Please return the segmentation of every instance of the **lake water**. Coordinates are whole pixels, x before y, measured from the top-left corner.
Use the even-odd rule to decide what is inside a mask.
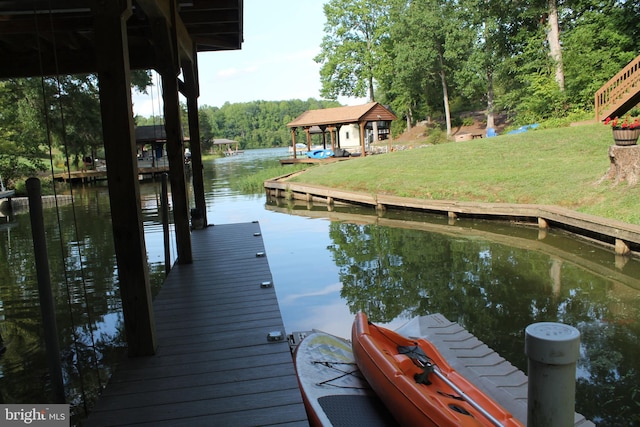
[[[581,331],[581,357],[578,363],[576,410],[602,426],[640,426],[640,262],[636,259],[623,259],[596,245],[556,230],[541,234],[536,228],[515,224],[462,219],[451,222],[445,217],[412,212],[387,212],[380,218],[373,209],[337,206],[329,212],[325,206],[267,200],[264,194],[241,194],[229,184],[240,176],[273,165],[287,150],[251,150],[240,155],[213,160],[205,164],[205,186],[209,224],[259,221],[285,327],[288,332],[318,329],[348,338],[355,311],[363,310],[376,322],[396,328],[415,316],[439,312],[452,321],[456,321],[525,373],[524,330],[528,324],[543,321],[563,322]],[[123,351],[122,322],[106,184],[73,188],[74,202],[47,209],[45,214],[51,274],[57,308],[63,366],[68,397],[78,417],[89,407]],[[0,401],[7,403],[47,403],[50,389],[42,342],[29,217],[24,211],[0,222],[0,331],[7,349],[0,359]],[[164,277],[163,237],[158,212],[160,184],[151,182],[140,187],[152,286],[156,292]],[[175,260],[175,241],[172,235],[171,254]]]

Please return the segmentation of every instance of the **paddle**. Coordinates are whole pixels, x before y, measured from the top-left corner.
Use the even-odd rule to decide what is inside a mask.
[[[433,373],[455,391],[464,400],[477,410],[497,427],[504,427],[502,423],[494,417],[479,404],[476,402],[454,383],[446,377],[424,352],[418,345],[412,347],[402,346],[398,346],[398,350],[400,354],[404,354],[411,358],[415,364],[424,370],[424,373],[420,375],[416,375],[416,381],[421,382],[427,385],[431,383],[428,379],[428,374]]]

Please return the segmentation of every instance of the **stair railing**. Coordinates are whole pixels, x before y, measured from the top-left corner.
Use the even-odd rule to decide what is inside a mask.
[[[640,56],[638,56],[597,91],[595,95],[595,108],[596,122],[605,118],[600,116],[604,111],[608,111],[618,102],[627,98],[640,91]]]

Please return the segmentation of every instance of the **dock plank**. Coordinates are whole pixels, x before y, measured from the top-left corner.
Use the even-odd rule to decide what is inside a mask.
[[[192,234],[193,264],[174,266],[154,302],[158,348],[155,356],[123,359],[83,426],[91,427],[136,425],[171,426],[181,425],[200,426],[243,426],[276,425],[295,427],[308,425],[287,341],[269,342],[266,336],[273,331],[281,331],[284,337],[284,327],[274,287],[262,287],[261,283],[272,279],[258,223],[209,226]]]

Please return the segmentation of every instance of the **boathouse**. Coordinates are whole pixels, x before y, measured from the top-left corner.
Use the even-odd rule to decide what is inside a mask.
[[[253,285],[269,282],[267,258],[254,255],[264,251],[258,224],[207,227],[198,108],[198,54],[240,49],[243,42],[243,0],[85,0],[34,0],[0,2],[0,55],[11,60],[0,63],[0,79],[81,74],[95,74],[98,80],[105,156],[116,262],[128,354],[130,358],[118,365],[126,379],[137,378],[139,384],[152,389],[131,391],[117,384],[103,394],[101,409],[83,425],[128,425],[141,422],[158,423],[181,423],[187,418],[195,425],[240,425],[243,418],[265,424],[307,425],[307,421],[286,340],[267,344],[267,335],[261,329],[245,334],[237,330],[254,326],[243,322],[248,290],[242,292],[244,308],[230,307],[241,286],[249,286],[265,310],[252,318],[253,322],[277,330],[283,327],[273,287]],[[169,170],[177,261],[167,279],[173,286],[165,284],[156,302],[152,301],[140,201],[136,142],[131,95],[131,70],[154,70],[161,76],[165,147]],[[245,338],[254,360],[267,360],[262,369],[253,370],[247,388],[238,395],[237,377],[207,368],[219,366],[224,357],[244,364],[247,351],[230,358],[237,349],[224,347],[237,341],[227,338],[228,325],[221,328],[216,316],[229,317],[222,308],[194,307],[205,298],[191,298],[198,292],[214,292],[211,302],[227,302],[226,308],[239,317],[233,320],[234,331]],[[182,129],[179,94],[186,99],[191,161],[194,208],[190,209],[185,172],[185,151]],[[161,317],[163,298],[168,298],[171,310],[180,305],[183,310],[182,321],[192,322],[196,316],[207,325],[180,325],[167,314]],[[239,262],[238,251],[230,250],[226,242],[240,242],[243,256],[250,254],[256,270],[235,267],[232,261]],[[204,381],[209,394],[206,399],[201,392],[187,396],[185,389],[193,390],[186,374]],[[178,329],[179,344],[172,344],[163,325]],[[52,403],[65,403],[64,389],[55,385],[56,395]],[[192,348],[205,348],[198,363],[193,363]],[[198,215],[198,231],[193,233],[189,218]],[[235,268],[237,280],[230,285],[228,268]],[[168,379],[167,388],[159,389],[158,376]],[[226,263],[219,251],[234,258]],[[184,339],[197,338],[204,341],[186,343]],[[139,406],[132,409],[134,395]],[[260,380],[266,372],[272,378]],[[186,337],[185,330],[195,332]],[[179,364],[175,359],[189,360]],[[276,369],[280,376],[270,375]]]
[[[239,148],[239,144],[238,141],[228,139],[224,138],[214,139],[212,144],[215,149],[223,152],[226,156],[239,154],[242,152]]]
[[[191,146],[195,207],[206,219],[197,100],[199,94],[197,60],[198,53],[240,49],[243,41],[242,0],[192,2],[165,0],[140,0],[88,1],[62,0],[54,2],[37,0],[32,2],[3,2],[0,6],[3,22],[0,31],[0,53],[13,60],[0,64],[0,78],[55,76],[70,74],[97,74],[99,82],[104,145],[115,245],[129,354],[135,356],[154,354],[156,347],[142,220],[140,207],[136,144],[132,111],[130,70],[156,70],[162,78],[166,151],[170,172],[171,193],[179,265],[192,263],[192,255],[183,143],[180,119],[179,92],[186,98]]]
[[[145,126],[137,126],[135,129],[135,135],[137,150],[138,168],[150,167],[169,167],[166,148],[166,133],[163,125],[147,125]]]
[[[305,132],[307,148],[311,150],[311,135],[319,131],[322,135],[323,147],[327,148],[327,133],[328,133],[332,151],[338,148],[356,148],[364,156],[367,151],[367,144],[383,139],[390,141],[391,137],[390,128],[391,121],[398,119],[394,113],[384,106],[376,102],[371,102],[363,105],[330,108],[324,109],[308,110],[286,125],[291,133],[294,159],[296,156],[296,135],[299,128]]]

